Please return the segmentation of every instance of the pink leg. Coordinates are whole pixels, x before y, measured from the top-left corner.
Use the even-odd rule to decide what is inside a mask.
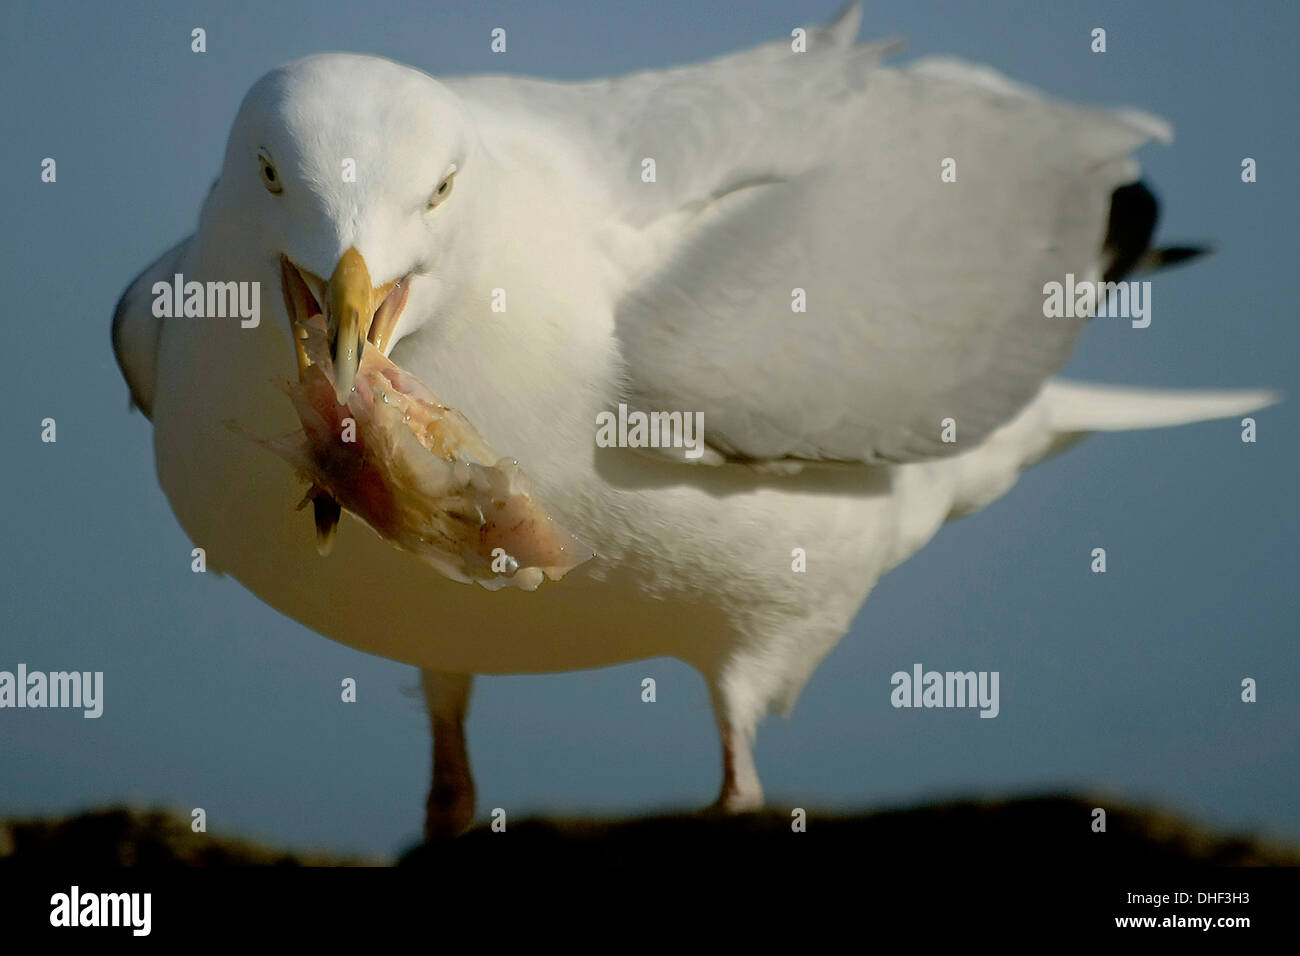
[[[470,767],[464,729],[473,676],[428,670],[421,670],[422,684],[433,737],[433,766],[432,783],[426,806],[425,840],[454,837],[468,830],[473,821],[475,804],[475,787]]]

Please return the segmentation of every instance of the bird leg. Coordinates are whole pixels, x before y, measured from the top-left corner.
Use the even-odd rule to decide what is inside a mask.
[[[432,782],[426,806],[425,840],[454,837],[468,830],[473,820],[475,803],[475,788],[463,729],[474,675],[421,670],[422,684],[433,737],[433,761]]]
[[[765,800],[752,752],[756,734],[757,718],[741,713],[739,708],[728,705],[725,694],[714,692],[714,706],[723,752],[723,780],[718,798],[709,809],[714,812],[737,813],[760,809]]]

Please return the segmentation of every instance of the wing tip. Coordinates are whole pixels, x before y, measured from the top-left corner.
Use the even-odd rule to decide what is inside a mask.
[[[1170,122],[1153,114],[1134,108],[1118,108],[1110,111],[1110,115],[1123,125],[1149,139],[1157,141],[1164,145],[1170,145],[1174,139],[1174,128]]]
[[[139,278],[138,276],[123,292],[115,306],[110,333],[111,344],[115,360],[128,388],[128,413],[139,410],[149,418],[149,412],[142,397],[138,392],[131,372],[126,354],[127,350],[123,338],[131,295]]]
[[[861,0],[850,0],[827,26],[823,28],[823,35],[829,39],[835,47],[851,47],[855,42],[860,31],[863,15],[863,5]]]
[[[1135,271],[1139,273],[1147,273],[1163,270],[1171,267],[1184,265],[1215,252],[1215,248],[1209,244],[1170,246],[1151,249],[1142,256],[1136,264]]]

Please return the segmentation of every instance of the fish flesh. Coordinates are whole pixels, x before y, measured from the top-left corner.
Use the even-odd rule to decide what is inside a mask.
[[[596,554],[591,547],[556,521],[534,497],[531,483],[515,459],[499,456],[462,414],[441,402],[419,379],[392,363],[377,347],[365,347],[347,404],[340,406],[335,394],[333,368],[323,321],[319,315],[294,327],[310,364],[301,370],[299,381],[284,383],[303,429],[278,439],[253,438],[283,458],[313,486],[299,507],[325,493],[386,540],[420,557],[449,579],[477,583],[490,590],[511,586],[533,591],[546,578],[555,580]]]

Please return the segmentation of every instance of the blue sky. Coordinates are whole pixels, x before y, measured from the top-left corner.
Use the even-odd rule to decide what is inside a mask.
[[[1295,52],[1300,22],[1291,3],[876,2],[868,6],[862,37],[906,36],[909,57],[946,52],[987,63],[1064,99],[1147,108],[1175,123],[1176,144],[1143,149],[1144,173],[1164,201],[1163,240],[1212,242],[1215,256],[1156,278],[1157,313],[1150,329],[1094,321],[1066,372],[1076,378],[1166,386],[1276,386],[1294,397],[1259,415],[1259,442],[1243,445],[1234,422],[1097,438],[1030,472],[1003,501],[946,529],[925,551],[882,581],[848,635],[811,680],[791,720],[765,723],[756,756],[771,799],[811,807],[878,807],[959,794],[998,795],[1074,787],[1162,804],[1212,824],[1300,836],[1300,674],[1295,487],[1300,431],[1294,363],[1300,350],[1297,273]],[[92,722],[71,711],[0,711],[0,815],[54,814],[117,801],[207,809],[210,828],[294,844],[389,854],[418,837],[430,761],[415,670],[334,644],[270,610],[231,579],[190,573],[188,543],[154,480],[148,422],[132,414],[108,344],[111,311],[126,282],[194,225],[241,95],[266,69],[303,54],[333,49],[377,53],[444,75],[493,70],[580,79],[693,61],[787,35],[793,26],[828,20],[838,3],[664,1],[653,4],[483,3],[11,4],[0,50],[7,130],[3,277],[14,333],[4,437],[1,668],[105,670],[105,716]],[[658,659],[590,673],[480,679],[468,727],[481,811],[635,813],[709,803],[720,777],[718,747],[703,680],[681,662]],[[983,722],[968,711],[900,712],[888,706],[889,674],[918,662],[1002,670],[1001,716]],[[509,54],[492,56],[487,37],[495,25],[509,30]],[[359,703],[338,703],[341,677],[359,679]],[[1107,575],[1086,570],[1094,546],[1108,549]],[[658,704],[639,702],[641,677],[658,679]],[[1259,681],[1259,703],[1239,702],[1243,676]],[[40,160],[57,158],[58,183],[40,183]],[[1107,28],[1108,53],[1089,52],[1089,32]],[[1258,160],[1259,182],[1239,181],[1243,156]],[[58,443],[41,444],[39,422],[57,419]],[[189,51],[193,26],[207,30],[207,54]]]

